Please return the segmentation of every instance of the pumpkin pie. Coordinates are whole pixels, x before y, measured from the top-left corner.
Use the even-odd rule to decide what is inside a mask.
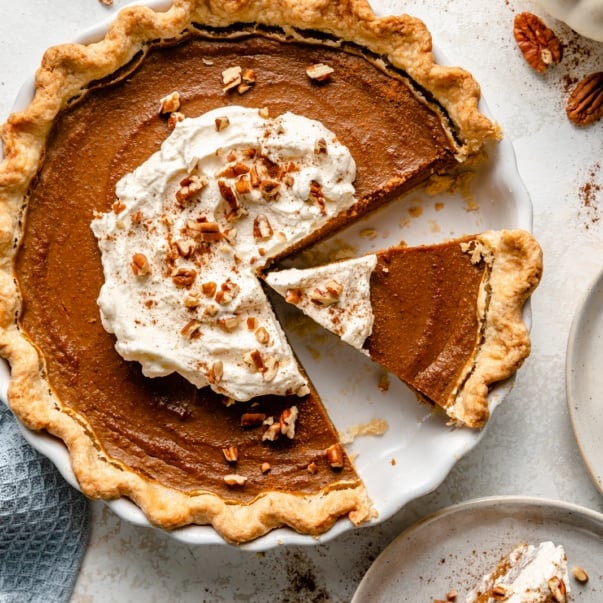
[[[522,311],[525,302],[539,282],[542,269],[541,247],[530,234],[521,230],[487,232],[437,244],[414,247],[398,246],[360,257],[304,269],[292,268],[272,271],[265,276],[266,282],[289,302],[346,342],[362,351],[413,388],[422,400],[444,409],[453,423],[476,428],[483,427],[489,417],[488,392],[491,384],[512,375],[520,366],[529,353],[530,342]]]
[[[122,10],[101,41],[87,45],[64,45],[48,49],[36,77],[35,95],[26,110],[10,116],[2,131],[6,157],[0,169],[1,223],[3,267],[0,277],[1,350],[11,366],[10,407],[29,428],[46,430],[66,442],[81,490],[92,498],[130,497],[154,524],[168,529],[190,524],[210,524],[228,541],[240,544],[283,524],[305,534],[320,534],[344,516],[358,525],[374,516],[369,495],[356,473],[315,390],[294,357],[256,279],[280,260],[432,178],[450,177],[474,166],[500,134],[498,126],[478,111],[479,87],[467,71],[434,64],[429,33],[420,21],[409,16],[376,18],[365,0],[313,2],[177,0],[165,13],[138,6]],[[235,362],[222,349],[243,341]],[[175,319],[162,332],[155,329],[176,308]],[[301,148],[296,129],[312,134]],[[208,137],[217,142],[209,151],[200,149]],[[326,182],[325,164],[336,177]],[[199,138],[200,127],[213,134]],[[288,369],[291,379],[278,380]]]

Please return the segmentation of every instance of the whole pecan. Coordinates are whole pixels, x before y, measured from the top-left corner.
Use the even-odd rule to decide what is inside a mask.
[[[525,59],[531,67],[540,73],[544,73],[549,66],[557,64],[561,61],[563,54],[563,48],[555,33],[543,23],[539,17],[531,13],[525,12],[516,15],[514,21],[514,36]]]
[[[603,117],[603,72],[595,72],[585,77],[579,82],[571,93],[566,105],[566,113],[571,122],[580,126],[584,126],[593,123]]]

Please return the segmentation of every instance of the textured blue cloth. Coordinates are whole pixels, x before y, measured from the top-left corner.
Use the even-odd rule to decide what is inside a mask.
[[[31,448],[20,432],[15,419],[4,403],[0,402],[0,603],[61,603],[69,601],[88,539],[89,527],[89,510],[87,500],[66,482],[50,461]]]

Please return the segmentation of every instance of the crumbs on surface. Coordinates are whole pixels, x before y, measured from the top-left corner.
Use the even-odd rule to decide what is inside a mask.
[[[364,436],[381,436],[388,430],[389,426],[388,422],[385,419],[375,418],[366,423],[358,424],[350,427],[343,432],[338,434],[342,444],[351,444],[357,437]]]

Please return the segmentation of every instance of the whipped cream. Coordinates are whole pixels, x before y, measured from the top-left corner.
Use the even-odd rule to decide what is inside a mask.
[[[536,546],[524,544],[519,546],[500,562],[496,569],[484,576],[479,585],[466,597],[466,603],[494,603],[503,600],[507,603],[546,603],[565,600],[558,597],[558,593],[570,592],[566,553],[561,545],[556,546],[548,540]]]
[[[337,262],[322,266],[305,269],[287,269],[268,273],[265,278],[266,282],[289,302],[295,305],[317,323],[336,334],[344,341],[358,349],[362,349],[365,340],[371,334],[374,320],[370,296],[370,277],[377,263],[377,257],[374,253],[361,257]]]
[[[355,163],[349,152],[323,124],[288,112],[271,119],[261,110],[230,106],[179,122],[159,151],[117,183],[114,210],[96,216],[91,225],[101,251],[105,280],[98,299],[104,329],[116,335],[116,349],[126,360],[139,361],[146,376],[153,377],[179,373],[198,387],[207,386],[235,400],[244,401],[260,395],[307,394],[307,380],[301,371],[255,274],[272,258],[288,250],[354,203]]]

